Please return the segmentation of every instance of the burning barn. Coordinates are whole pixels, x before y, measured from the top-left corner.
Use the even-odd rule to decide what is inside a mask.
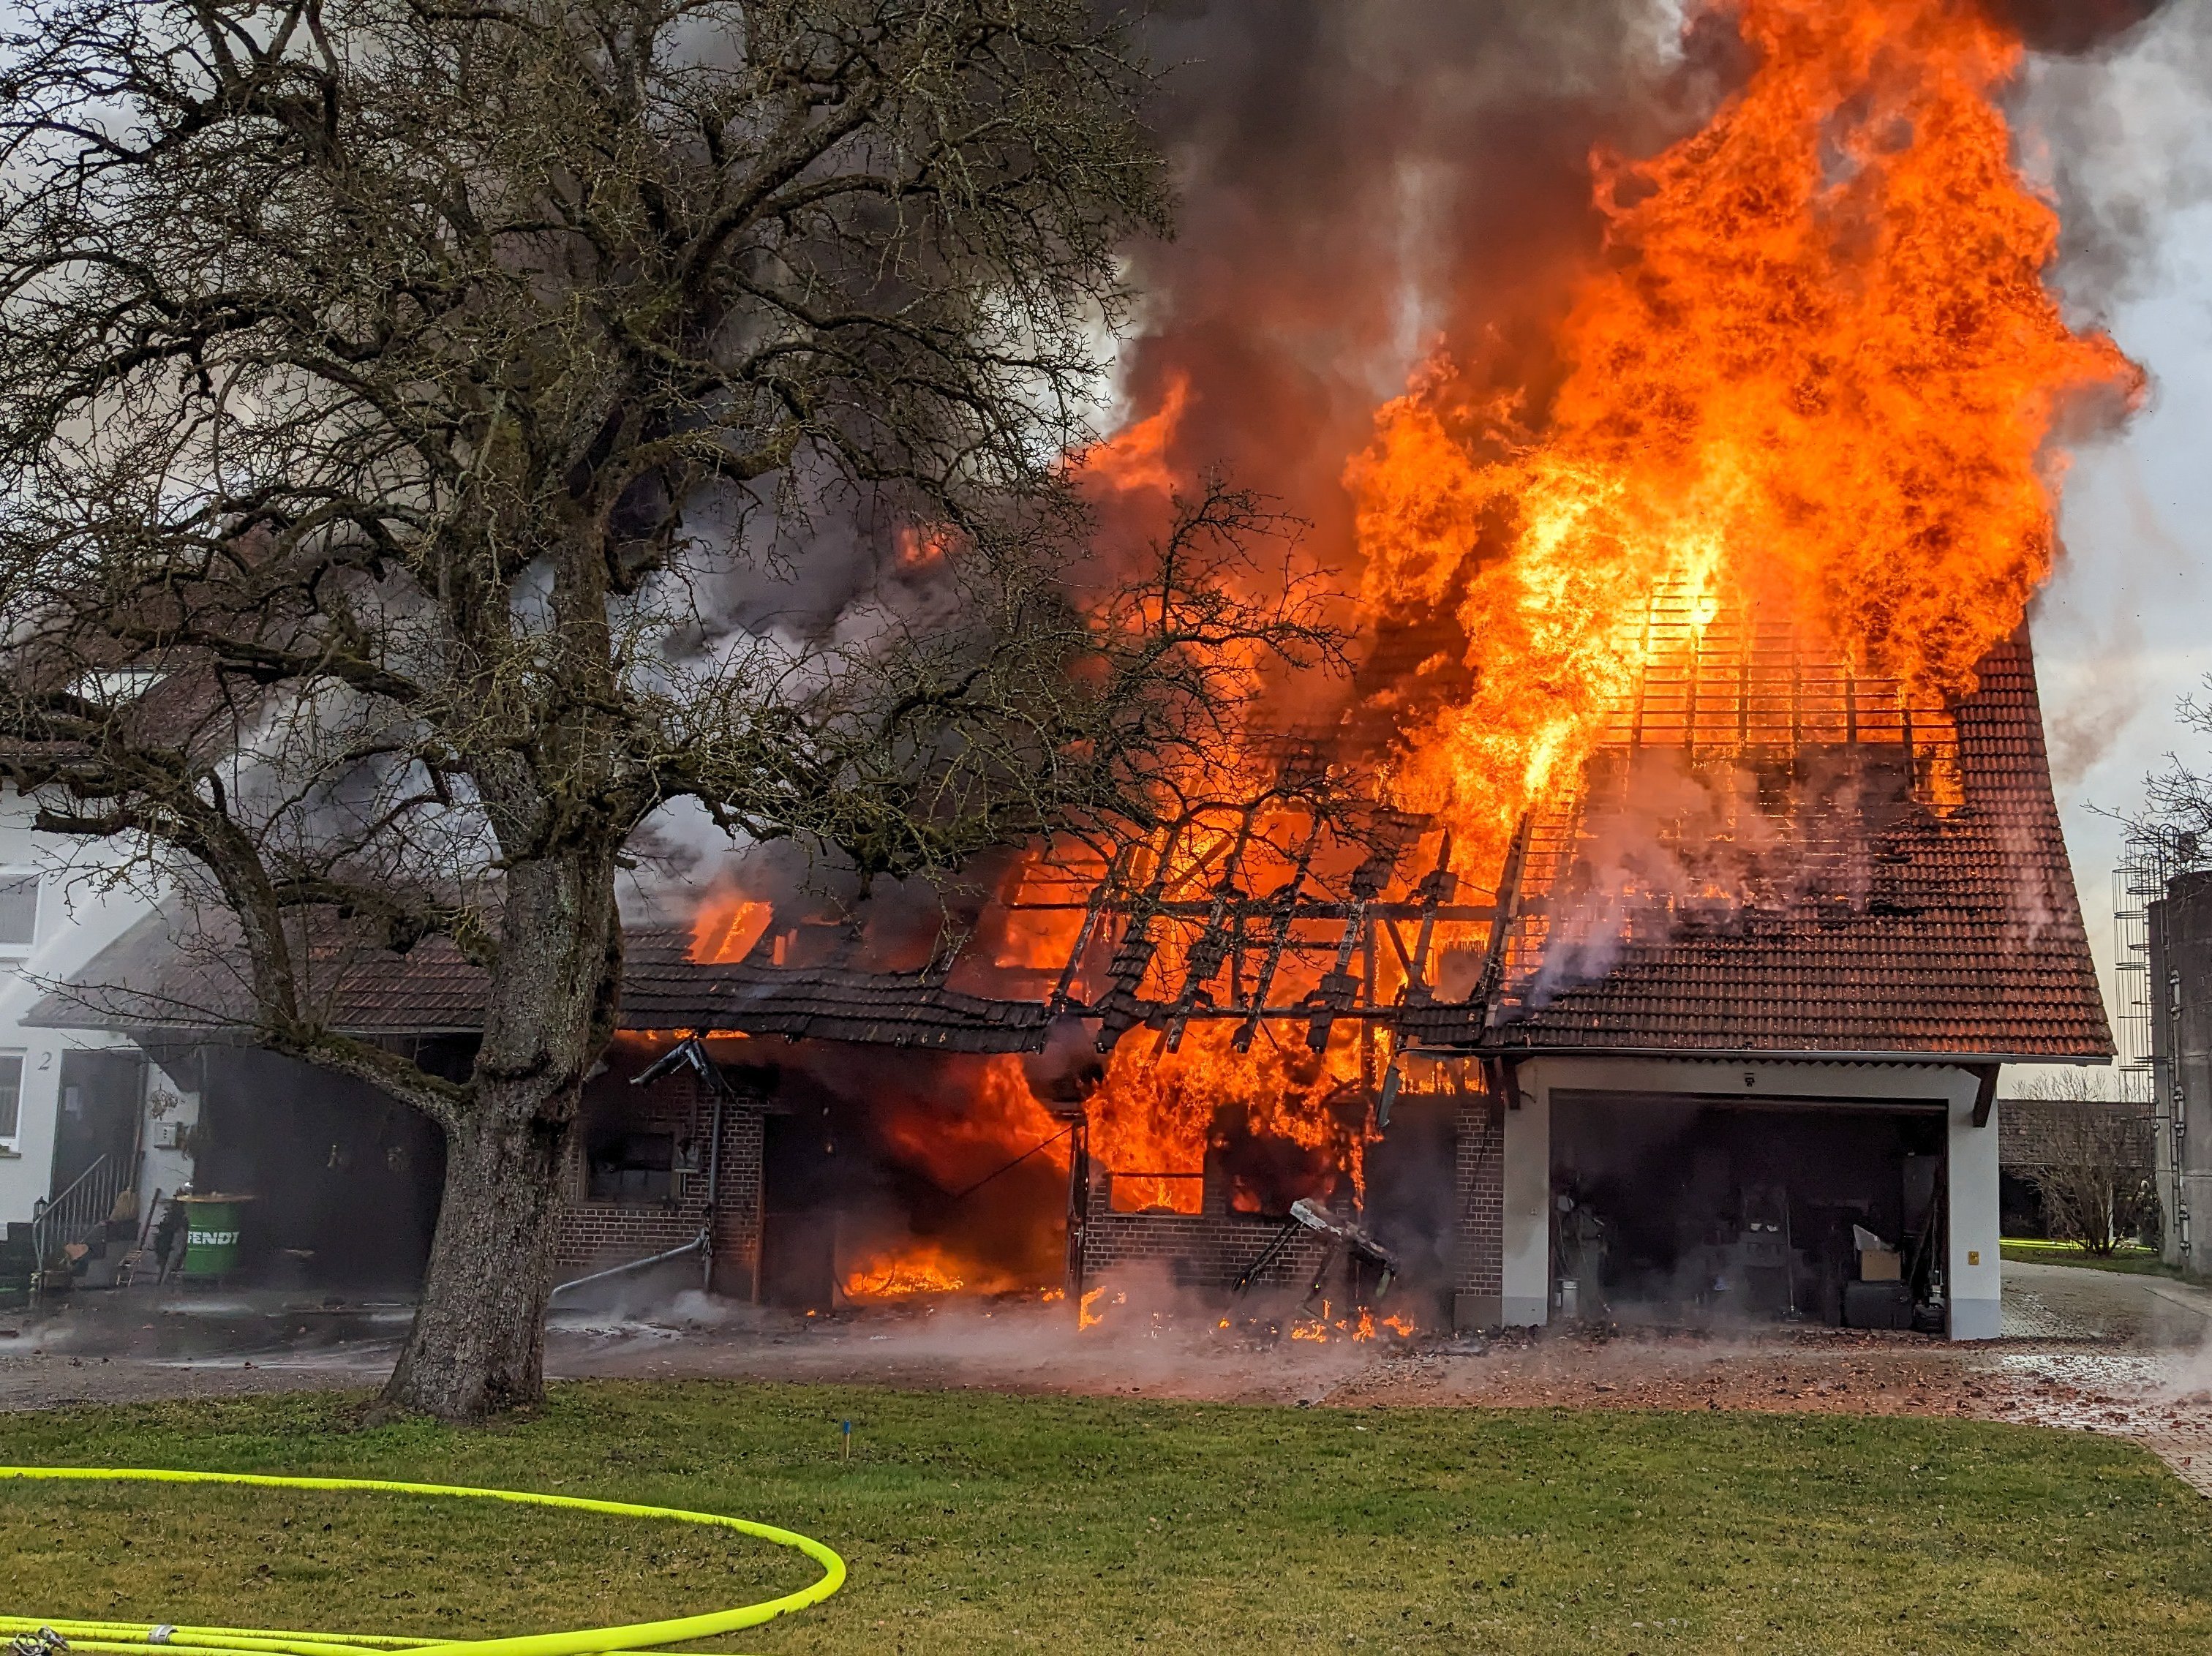
[[[1069,1244],[1079,1279],[1154,1260],[1184,1284],[1224,1292],[1310,1272],[1328,1241],[1290,1216],[1301,1199],[1360,1217],[1431,1316],[1475,1327],[1580,1316],[1784,1317],[1993,1336],[1998,1330],[1996,1076],[2007,1061],[2105,1062],[2112,1049],[2049,783],[2026,638],[2000,644],[1968,698],[1917,705],[1899,683],[1853,672],[1789,624],[1662,590],[1638,622],[1638,670],[1574,785],[1526,813],[1487,890],[1456,877],[1443,825],[1401,815],[1366,824],[1364,858],[1329,863],[1326,832],[1293,811],[1272,826],[1249,813],[1186,827],[1184,846],[1054,894],[1047,861],[1024,870],[1006,922],[1025,948],[1057,925],[1065,953],[1048,1004],[1097,1034],[1085,1102]]]
[[[1236,806],[1201,807],[1106,864],[1063,846],[1017,858],[952,949],[915,949],[866,920],[723,893],[685,929],[633,931],[620,1039],[587,1092],[556,1257],[565,1276],[673,1253],[720,1292],[805,1308],[958,1292],[1180,1288],[1215,1300],[1312,1288],[1428,1325],[1482,1327],[1594,1317],[1701,1322],[1785,1317],[1988,1337],[1998,1331],[1996,1077],[2005,1062],[2103,1061],[2111,1046],[2053,805],[2026,638],[2000,644],[1967,698],[1917,707],[1897,682],[1853,673],[1790,626],[1663,590],[1639,619],[1638,668],[1577,775],[1522,816],[1488,886],[1456,875],[1449,828],[1410,812],[1315,804],[1316,744],[1282,743],[1279,788]],[[199,1183],[254,1189],[260,1247],[330,1279],[420,1260],[436,1184],[436,1139],[296,1066],[186,1034],[175,1009],[221,1003],[220,971],[156,917],[125,937],[34,1020],[133,1033],[171,1074],[198,1077]],[[471,969],[436,944],[352,961],[334,980],[332,1023],[362,1036],[465,1053],[479,992]],[[398,1175],[368,1227],[358,1198]]]
[[[2059,234],[2050,203],[2020,176],[2000,97],[2023,45],[1989,8],[1760,0],[1731,9],[1745,52],[1682,107],[1711,110],[1701,129],[1648,158],[1573,173],[1582,246],[1528,260],[1527,282],[1353,295],[1390,317],[1444,316],[1450,334],[1375,409],[1376,356],[1342,382],[1360,430],[1340,445],[1302,376],[1226,370],[1172,303],[1130,351],[1131,420],[1066,471],[1096,510],[1103,561],[1146,544],[1214,560],[1188,614],[1171,579],[1089,610],[1098,629],[1187,642],[1240,711],[1148,774],[1152,792],[1091,839],[1064,834],[970,872],[975,890],[817,902],[750,856],[695,916],[630,936],[621,1038],[584,1102],[557,1247],[575,1272],[686,1247],[719,1290],[803,1305],[1021,1287],[1087,1301],[1113,1281],[1213,1296],[1314,1290],[1436,1325],[1535,1325],[1557,1318],[1809,1319],[1989,1336],[1998,1331],[1996,1078],[2006,1062],[2105,1062],[2111,1047],[2051,794],[2023,617],[2055,559],[2056,444],[2136,397],[2142,378],[2108,337],[2072,326],[2044,281]],[[329,1026],[434,1057],[470,1051],[482,985],[439,941],[328,965]],[[39,1012],[50,1024],[198,1040],[177,1010],[224,993],[149,920]],[[1188,496],[1223,452],[1290,456],[1285,499],[1319,503],[1316,555],[1267,573],[1218,518],[1193,542]],[[1316,684],[1220,616],[1334,615],[1314,592],[1340,567],[1352,683]],[[302,1081],[293,1171],[310,1185],[372,1155],[321,1116],[337,1089]],[[1346,233],[1251,246],[1223,270],[1295,264],[1283,247],[1393,241]],[[210,1070],[205,1155],[237,1140]]]

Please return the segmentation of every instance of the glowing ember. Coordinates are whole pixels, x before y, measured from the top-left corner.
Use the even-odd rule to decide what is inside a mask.
[[[1386,1330],[1401,1338],[1410,1338],[1417,1330],[1412,1320],[1396,1313],[1378,1321],[1370,1308],[1360,1307],[1356,1319],[1331,1317],[1329,1306],[1324,1301],[1320,1315],[1294,1320],[1286,1330],[1289,1338],[1297,1342],[1325,1343],[1341,1337],[1356,1343],[1371,1342],[1378,1338],[1378,1330]]]
[[[961,1256],[934,1242],[915,1241],[872,1258],[847,1276],[842,1287],[847,1298],[860,1302],[894,1301],[921,1296],[1011,1292],[1029,1286],[1024,1281]]]

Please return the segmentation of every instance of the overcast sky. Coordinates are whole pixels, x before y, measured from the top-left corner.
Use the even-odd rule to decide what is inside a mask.
[[[2142,802],[2143,777],[2177,748],[2212,768],[2212,749],[2177,725],[2174,704],[2212,672],[2212,101],[2207,95],[2212,3],[2179,0],[2154,27],[2110,62],[2040,70],[2019,112],[2027,143],[2051,147],[2051,165],[2070,176],[2066,204],[2077,228],[2101,227],[2064,274],[2070,287],[2153,377],[2149,403],[2117,438],[2081,450],[2067,481],[2061,523],[2066,560],[2035,610],[2034,632],[2057,792],[2086,919],[2111,998],[2112,951],[2111,871],[2120,852],[2120,831],[2100,810],[2130,811]]]

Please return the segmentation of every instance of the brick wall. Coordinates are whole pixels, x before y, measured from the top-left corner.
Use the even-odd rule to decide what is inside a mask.
[[[1233,1212],[1229,1206],[1228,1184],[1216,1157],[1208,1156],[1198,1214],[1112,1212],[1107,1171],[1093,1167],[1085,1231],[1085,1278],[1093,1283],[1133,1265],[1164,1265],[1176,1285],[1226,1291],[1273,1240],[1285,1225],[1282,1218]],[[1301,1228],[1292,1242],[1255,1278],[1254,1286],[1305,1288],[1330,1248],[1327,1239]]]
[[[696,1237],[706,1217],[710,1148],[706,1142],[713,1119],[713,1101],[700,1078],[684,1071],[637,1089],[618,1075],[603,1076],[586,1100],[603,1125],[609,1111],[618,1111],[623,1125],[641,1132],[665,1132],[697,1145],[696,1170],[674,1173],[672,1199],[637,1203],[590,1200],[581,1143],[567,1176],[567,1191],[553,1249],[556,1277],[569,1277],[681,1247]],[[714,1241],[715,1292],[741,1300],[754,1298],[760,1259],[764,1118],[761,1111],[726,1101],[724,1106]]]
[[[1227,1183],[1215,1158],[1208,1158],[1200,1213],[1113,1213],[1106,1173],[1094,1169],[1086,1211],[1084,1276],[1094,1281],[1133,1264],[1162,1264],[1177,1284],[1224,1290],[1261,1253],[1282,1226],[1279,1219],[1235,1213],[1229,1209]],[[1450,1295],[1455,1321],[1462,1326],[1488,1326],[1500,1320],[1503,1290],[1503,1105],[1486,1095],[1468,1095],[1456,1111]],[[1329,1250],[1327,1239],[1307,1231],[1256,1279],[1263,1285],[1304,1288]]]
[[[1454,1321],[1458,1327],[1487,1326],[1502,1316],[1504,1188],[1503,1184],[1504,1107],[1489,1095],[1474,1094],[1462,1101],[1457,1114],[1455,1156],[1456,1195],[1454,1244]]]

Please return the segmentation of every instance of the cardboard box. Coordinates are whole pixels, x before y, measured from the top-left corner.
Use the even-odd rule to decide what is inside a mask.
[[[1894,1282],[1901,1280],[1901,1255],[1893,1249],[1861,1249],[1860,1253],[1860,1280],[1863,1282]]]

